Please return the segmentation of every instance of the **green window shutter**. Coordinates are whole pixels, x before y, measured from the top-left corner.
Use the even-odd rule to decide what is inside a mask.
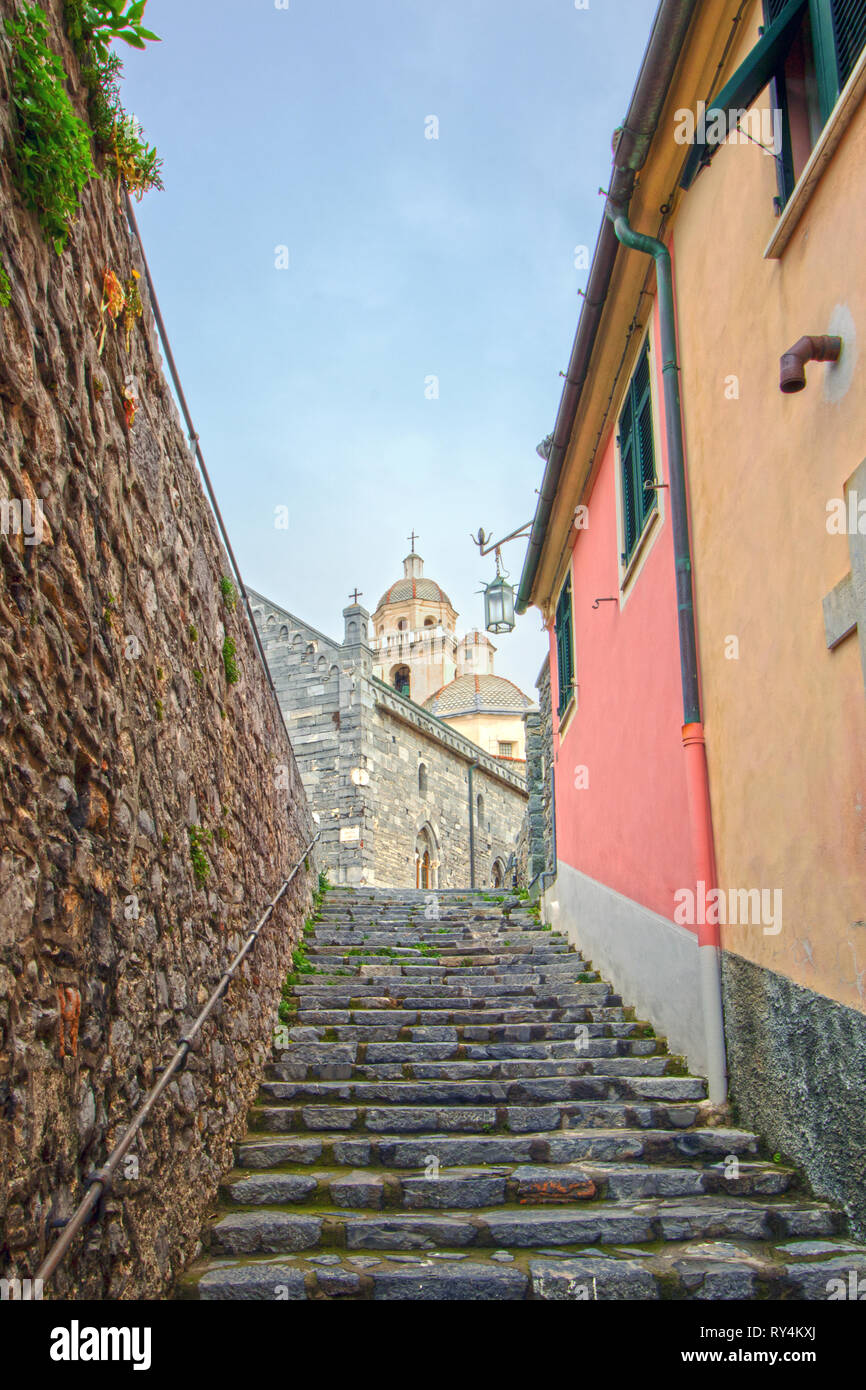
[[[624,534],[624,557],[627,561],[634,548],[638,534],[638,517],[636,511],[636,500],[634,482],[634,468],[633,464],[635,445],[631,419],[630,401],[620,420],[620,441]]]
[[[718,94],[708,104],[706,115],[708,126],[712,119],[713,112],[747,109],[782,67],[808,4],[810,0],[788,0],[766,15],[771,22],[749,55]],[[696,141],[686,161],[680,183],[682,188],[688,189],[701,168],[721,146],[704,144]]]
[[[646,489],[645,484],[656,480],[650,372],[648,344],[645,344],[630,384],[619,422],[619,436],[623,513],[624,562],[628,563],[650,515],[657,509],[657,495],[655,489]]]
[[[838,68],[840,90],[846,83],[866,43],[866,0],[831,0],[830,4],[833,32]]]
[[[572,696],[574,684],[574,656],[571,581],[570,575],[564,585],[557,604],[555,625],[557,649],[557,666],[559,691],[558,716],[563,713]]]

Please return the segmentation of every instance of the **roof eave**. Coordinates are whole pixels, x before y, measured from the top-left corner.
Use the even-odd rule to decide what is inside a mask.
[[[586,291],[573,345],[523,566],[515,607],[518,614],[523,614],[535,599],[534,589],[549,522],[582,392],[587,378],[619,248],[606,208],[600,227]],[[689,28],[697,9],[697,0],[660,0],[653,26],[624,123],[616,133],[612,173],[607,196],[607,206],[627,211],[639,171],[645,163]]]

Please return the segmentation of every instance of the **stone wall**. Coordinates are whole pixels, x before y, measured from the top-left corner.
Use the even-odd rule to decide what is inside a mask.
[[[543,664],[536,682],[540,719],[539,735],[540,739],[540,771],[542,779],[541,798],[541,810],[543,821],[543,837],[546,848],[546,867],[556,869],[554,847],[555,838],[554,825],[554,809],[551,781],[551,771],[554,767],[553,724],[551,689],[550,658],[549,653]]]
[[[0,497],[43,503],[44,529],[40,544],[7,526],[0,540],[0,1166],[0,1272],[30,1276],[58,1232],[48,1224],[69,1214],[83,1195],[83,1175],[101,1164],[243,939],[244,934],[299,856],[310,835],[304,794],[283,725],[240,611],[220,594],[227,563],[162,371],[143,277],[144,317],[134,325],[128,352],[123,331],[110,326],[102,357],[97,353],[103,274],[111,267],[122,281],[143,267],[109,183],[91,182],[65,253],[57,256],[12,189],[6,159],[0,171],[0,255],[11,282],[11,303],[0,311]],[[102,1220],[77,1239],[51,1291],[111,1299],[163,1295],[195,1249],[203,1215],[227,1166],[266,1058],[279,990],[310,896],[313,867],[300,874],[177,1081],[173,1082],[133,1149]],[[48,0],[55,49],[63,56],[77,108],[85,114],[76,63],[62,32],[60,2]],[[0,142],[9,149],[9,44],[0,40]],[[128,429],[121,392],[130,375],[137,381],[140,408]],[[229,685],[223,655],[224,635],[235,641],[239,680]],[[194,876],[189,829],[201,837],[203,884]],[[0,23],[15,7],[0,0]]]
[[[468,767],[476,754],[481,765],[473,770],[473,799],[475,803],[475,857],[476,887],[491,887],[493,866],[497,858],[504,869],[515,849],[526,806],[526,791],[513,773],[500,777],[494,760],[467,743],[465,751],[441,742],[433,719],[384,686],[376,690],[376,705],[365,749],[376,794],[369,799],[368,825],[375,847],[375,869],[378,882],[396,886],[415,887],[415,847],[417,834],[426,827],[435,847],[439,888],[466,887],[470,882]],[[419,767],[423,763],[426,776],[426,792],[419,791]],[[482,796],[483,811],[479,819],[477,797]]]
[[[759,1130],[769,1145],[803,1169],[817,1195],[842,1204],[851,1218],[853,1231],[861,1239],[866,1239],[866,1114],[863,1103],[863,1077],[866,1070],[866,1016],[729,951],[722,951],[722,977],[730,1087],[739,1122]]]
[[[355,807],[354,787],[349,776],[344,787],[341,766],[341,724],[347,721],[347,708],[341,708],[341,683],[343,654],[342,647],[301,619],[251,590],[250,601],[310,806],[320,814],[322,836],[318,855],[335,883],[339,881],[340,829],[340,809],[348,798],[350,813]]]
[[[526,714],[526,775],[529,800],[518,842],[517,863],[518,886],[527,887],[542,871],[555,869],[553,843],[553,810],[550,775],[553,764],[553,743],[549,656],[545,660],[536,683],[539,694],[539,711]]]

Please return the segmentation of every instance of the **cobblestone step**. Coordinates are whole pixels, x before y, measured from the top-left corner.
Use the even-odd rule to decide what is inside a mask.
[[[796,1173],[774,1164],[742,1163],[735,1183],[726,1176],[724,1162],[706,1167],[639,1164],[564,1163],[484,1166],[478,1168],[454,1166],[442,1173],[434,1154],[426,1155],[429,1177],[415,1171],[364,1167],[348,1171],[344,1168],[320,1169],[299,1166],[229,1174],[221,1191],[227,1202],[243,1207],[303,1205],[317,1207],[322,1205],[373,1210],[396,1208],[417,1209],[472,1209],[505,1204],[561,1205],[568,1202],[610,1199],[615,1201],[711,1195],[738,1195],[777,1196],[796,1186]]]
[[[302,973],[275,1037],[274,1053],[204,1242],[205,1252],[183,1279],[178,1296],[205,1299],[515,1300],[825,1299],[834,1279],[866,1276],[866,1250],[849,1241],[844,1214],[810,1197],[797,1171],[762,1151],[757,1135],[730,1125],[727,1114],[707,1102],[705,1080],[690,1074],[588,963],[517,900],[494,903],[470,892],[441,895],[439,921],[425,920],[426,894],[331,891],[304,943],[313,974]]]

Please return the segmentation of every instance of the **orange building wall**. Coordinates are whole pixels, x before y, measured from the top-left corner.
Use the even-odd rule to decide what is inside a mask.
[[[825,509],[866,455],[866,270],[863,253],[866,201],[866,111],[860,107],[780,260],[764,260],[763,251],[776,225],[772,205],[776,184],[773,161],[754,145],[725,146],[682,199],[674,223],[674,252],[696,593],[709,766],[720,887],[782,889],[783,925],[778,935],[766,935],[760,926],[723,928],[723,946],[855,1008],[866,1008],[866,704],[857,632],[831,652],[826,647],[821,600],[850,569],[848,537],[827,534]],[[838,367],[808,364],[806,391],[788,397],[778,390],[779,356],[804,334],[828,333],[836,306],[844,306],[854,320]],[[833,402],[825,393],[858,354],[856,334],[863,339],[848,390]],[[757,5],[731,63],[741,62],[756,39]],[[739,400],[725,399],[726,377],[738,377]],[[739,659],[725,659],[726,640],[739,641]]]

